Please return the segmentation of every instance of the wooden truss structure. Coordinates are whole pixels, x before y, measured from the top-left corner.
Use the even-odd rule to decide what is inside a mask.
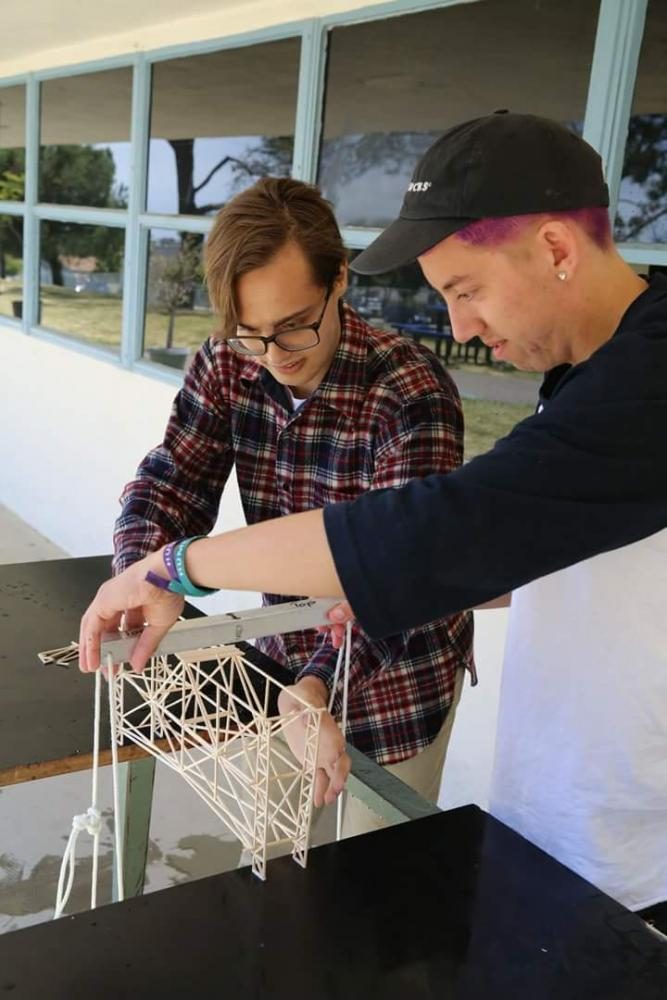
[[[118,742],[129,740],[143,748],[180,775],[231,830],[250,856],[253,873],[265,879],[267,850],[278,845],[290,845],[293,858],[305,868],[307,858],[321,715],[323,711],[302,701],[299,708],[286,717],[270,713],[283,686],[246,658],[236,646],[222,646],[154,657],[142,674],[124,668],[115,676],[113,705]],[[295,723],[304,728],[304,762],[295,760],[282,736],[286,727]]]
[[[178,622],[164,638],[145,670],[138,674],[127,667],[137,632],[115,632],[103,638],[101,650],[108,677],[115,813],[118,817],[117,746],[127,740],[138,745],[181,776],[235,835],[250,858],[253,873],[265,880],[267,851],[286,844],[294,859],[305,868],[307,859],[322,709],[317,709],[290,692],[298,707],[285,717],[278,713],[278,696],[284,685],[257,665],[236,644],[243,640],[326,624],[331,601],[308,599],[248,611]],[[68,899],[74,874],[76,838],[83,828],[94,837],[94,876],[90,904],[95,905],[96,862],[101,820],[97,804],[97,774],[99,762],[100,683],[96,676],[92,804],[87,813],[75,817],[60,876],[56,916],[61,914]],[[78,644],[74,643],[38,654],[42,663],[70,666],[78,660]],[[298,762],[289,749],[284,734],[288,726],[299,725],[304,748],[303,760]],[[122,899],[122,858],[116,826],[118,893]],[[344,699],[346,705],[350,639],[348,627]],[[335,690],[344,650],[340,651],[333,686]]]

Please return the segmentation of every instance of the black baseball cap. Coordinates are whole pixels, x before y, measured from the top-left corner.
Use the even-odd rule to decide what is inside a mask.
[[[405,196],[399,216],[371,245],[351,262],[351,270],[361,274],[378,274],[410,262],[447,237],[479,219],[609,206],[609,194],[603,175],[601,158],[591,146],[564,126],[552,120],[531,115],[497,111],[492,114],[453,126],[433,144],[418,163]]]

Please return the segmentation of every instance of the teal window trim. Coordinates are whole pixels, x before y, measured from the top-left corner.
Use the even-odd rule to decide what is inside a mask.
[[[24,217],[24,289],[23,330],[93,356],[178,385],[181,377],[142,360],[144,305],[149,230],[153,228],[209,233],[212,223],[211,217],[164,216],[145,212],[150,110],[150,79],[152,66],[160,62],[297,37],[301,40],[292,173],[296,177],[313,183],[316,178],[324,105],[324,86],[329,32],[334,28],[469,3],[480,0],[394,0],[304,20],[297,20],[252,31],[55,68],[0,79],[0,88],[21,85],[26,86],[26,186],[24,202],[0,203],[0,212]],[[47,205],[38,203],[40,84],[48,80],[128,67],[133,71],[130,148],[132,166],[127,210],[97,209],[92,207]],[[39,287],[39,221],[46,219],[110,226],[125,229],[122,335],[120,357],[37,326]],[[615,205],[645,17],[647,0],[601,0],[583,134],[604,155]],[[629,244],[619,247],[624,258],[635,263],[667,263],[667,247]],[[349,228],[343,230],[344,243],[351,249],[365,249],[381,230]],[[0,323],[16,327],[16,322],[2,318]]]
[[[25,212],[25,202],[0,201],[0,215],[24,216]]]
[[[617,205],[628,129],[646,15],[647,0],[601,0],[597,34],[591,71],[583,135],[598,151],[602,157],[610,193],[610,214],[613,222]]]
[[[649,266],[653,265],[662,266],[667,266],[667,246],[660,244],[653,244],[631,243],[629,242],[616,245],[622,258],[631,264]]]
[[[125,228],[128,221],[128,212],[123,209],[110,209],[82,206],[74,206],[45,203],[40,202],[35,205],[33,210],[35,215],[39,220],[58,221],[99,226],[106,226],[114,228]]]
[[[130,369],[142,355],[148,246],[148,230],[142,227],[140,219],[146,204],[150,131],[151,65],[144,55],[140,54],[135,58],[133,69],[130,142],[131,156],[123,276],[122,329],[120,356],[121,365]]]

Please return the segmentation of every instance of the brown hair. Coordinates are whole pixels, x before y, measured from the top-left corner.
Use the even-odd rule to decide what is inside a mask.
[[[265,177],[259,180],[250,188],[237,195],[220,210],[208,238],[205,250],[205,271],[210,300],[222,322],[222,337],[232,336],[236,328],[238,317],[236,293],[237,279],[244,274],[264,265],[291,239],[298,244],[311,264],[315,281],[325,287],[332,285],[346,259],[346,254],[332,208],[316,187],[290,178]]]

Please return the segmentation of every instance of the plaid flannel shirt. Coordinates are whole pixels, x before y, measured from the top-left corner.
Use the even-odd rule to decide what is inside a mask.
[[[412,478],[450,471],[462,463],[462,412],[457,390],[436,356],[403,336],[369,327],[349,306],[341,307],[342,338],[326,378],[298,409],[293,409],[291,397],[261,365],[232,351],[221,339],[209,338],[197,352],[175,400],[163,443],[148,454],[121,496],[122,511],[114,535],[116,573],[174,538],[209,533],[216,520],[221,494],[234,464],[248,524],[353,498],[368,490],[399,487]],[[355,625],[350,669],[347,736],[354,745],[383,765],[409,758],[432,742],[444,722],[453,694],[456,670],[472,664],[472,615],[468,611],[380,641],[372,641]],[[324,634],[308,630],[259,641],[260,649],[292,670],[296,678],[314,674],[331,687],[337,654]],[[289,600],[291,596],[263,595],[266,603]],[[333,713],[340,711],[341,695],[337,690]],[[385,544],[393,544],[389,526]]]

